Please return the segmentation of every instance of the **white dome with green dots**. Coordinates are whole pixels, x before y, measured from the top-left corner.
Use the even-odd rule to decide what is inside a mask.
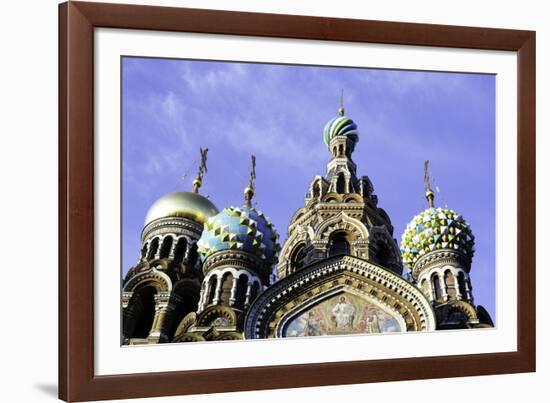
[[[433,251],[444,249],[451,249],[462,253],[470,264],[474,253],[474,237],[468,224],[463,217],[452,210],[447,208],[429,208],[415,216],[407,226],[402,236],[401,249],[403,262],[406,268],[412,269],[418,260],[423,256]]]

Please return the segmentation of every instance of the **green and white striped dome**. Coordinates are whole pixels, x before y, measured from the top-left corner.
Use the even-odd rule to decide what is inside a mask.
[[[474,237],[469,226],[462,216],[450,209],[446,208],[430,208],[415,216],[407,226],[402,236],[401,247],[402,259],[405,267],[412,269],[418,260],[424,255],[436,250],[445,249],[449,249],[459,251],[471,262],[474,252]]]
[[[351,139],[355,143],[359,142],[359,137],[357,127],[353,120],[348,117],[341,115],[339,115],[326,123],[323,133],[323,138],[326,145],[329,146],[330,142],[334,137],[341,136],[345,136]]]

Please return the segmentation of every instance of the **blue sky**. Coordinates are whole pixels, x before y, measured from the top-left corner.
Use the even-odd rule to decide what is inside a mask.
[[[313,177],[318,174],[325,174],[330,155],[322,139],[323,126],[336,114],[342,88],[346,113],[358,125],[360,139],[353,156],[358,168],[358,174],[370,177],[382,208],[388,212],[395,230],[394,236],[400,243],[402,231],[413,216],[428,206],[424,198],[423,161],[429,158],[431,173],[439,190],[436,194],[436,206],[449,207],[462,214],[470,224],[477,241],[471,273],[475,303],[484,305],[495,320],[495,77],[490,75],[330,67],[297,66],[163,59],[123,58],[122,213],[123,273],[136,263],[140,248],[140,235],[147,209],[159,197],[168,192],[191,190],[199,159],[199,147],[209,147],[208,170],[201,193],[208,196],[220,210],[224,207],[243,204],[243,189],[247,186],[251,153],[257,157],[256,203],[274,223],[283,242],[286,238],[287,226],[292,214],[303,205],[303,198]]]

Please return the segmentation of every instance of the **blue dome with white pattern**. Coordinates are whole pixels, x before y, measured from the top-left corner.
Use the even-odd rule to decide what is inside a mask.
[[[330,120],[325,126],[323,135],[325,144],[329,146],[331,140],[337,136],[345,136],[351,139],[355,143],[357,143],[359,139],[357,127],[353,120],[346,116],[340,115]]]
[[[275,263],[280,249],[278,242],[278,235],[273,225],[262,212],[252,207],[243,206],[225,208],[218,214],[209,218],[204,225],[204,229],[198,244],[198,251],[203,260],[214,253],[223,250],[238,250],[247,252],[261,259],[269,267]]]

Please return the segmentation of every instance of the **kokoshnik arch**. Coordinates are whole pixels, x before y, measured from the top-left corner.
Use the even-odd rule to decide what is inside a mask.
[[[323,138],[331,158],[327,165],[326,175],[314,177],[304,199],[304,205],[290,219],[287,239],[281,248],[275,227],[264,214],[252,205],[255,189],[255,160],[253,156],[249,183],[244,192],[244,204],[239,207],[227,207],[220,211],[210,200],[199,193],[206,170],[207,149],[201,150],[201,164],[191,192],[174,192],[161,197],[149,208],[141,237],[142,246],[138,262],[124,277],[122,295],[123,325],[122,343],[128,345],[196,341],[229,340],[369,333],[424,331],[492,327],[493,323],[487,311],[474,303],[470,273],[474,251],[474,237],[470,227],[460,214],[448,208],[436,207],[426,162],[425,181],[428,208],[412,218],[402,236],[401,247],[397,243],[389,216],[378,204],[373,185],[367,176],[358,176],[352,156],[359,139],[358,127],[345,113],[342,104],[336,116],[325,125]]]

